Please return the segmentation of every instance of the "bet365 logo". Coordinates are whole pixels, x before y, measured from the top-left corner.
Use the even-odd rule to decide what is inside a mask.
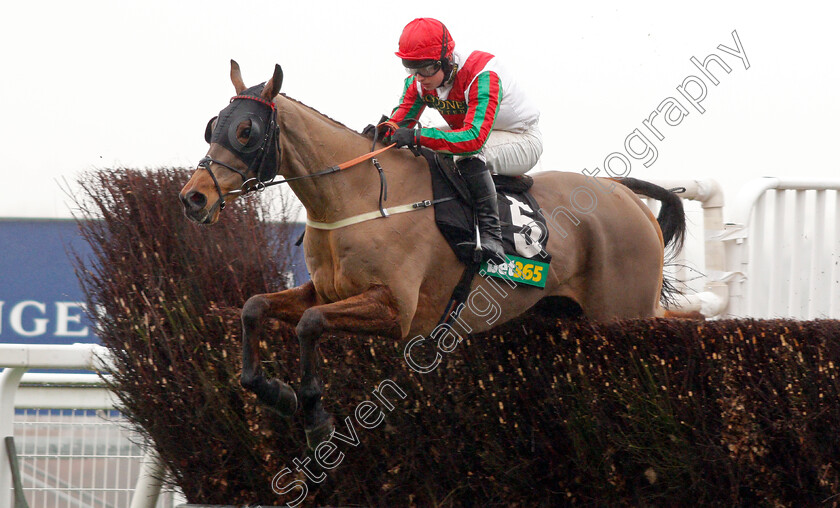
[[[507,255],[508,262],[500,264],[484,261],[481,266],[482,275],[485,273],[490,276],[506,279],[519,283],[544,288],[549,265],[540,261],[530,260],[516,256]]]

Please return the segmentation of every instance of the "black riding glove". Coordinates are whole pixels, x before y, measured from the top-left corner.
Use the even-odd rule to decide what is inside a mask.
[[[388,120],[388,117],[383,114],[377,124],[369,124],[360,132],[366,137],[373,139],[375,135],[377,140],[384,142],[387,136],[391,134],[392,130],[391,126],[384,123]]]
[[[415,148],[418,146],[417,139],[417,131],[414,129],[404,128],[400,128],[391,136],[391,141],[396,144],[397,149],[404,146],[411,148]]]

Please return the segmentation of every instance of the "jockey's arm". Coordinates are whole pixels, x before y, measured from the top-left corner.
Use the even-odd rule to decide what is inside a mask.
[[[487,139],[493,127],[503,95],[502,85],[497,74],[492,71],[486,71],[479,74],[475,79],[468,90],[467,97],[467,111],[463,124],[460,128],[452,130],[442,130],[434,128],[420,128],[416,137],[419,145],[429,148],[435,151],[460,155],[470,155],[480,151]]]
[[[419,119],[425,108],[425,104],[421,96],[418,91],[414,76],[413,75],[406,78],[399,106],[394,109],[389,120],[401,127],[407,127],[412,128],[419,124]]]

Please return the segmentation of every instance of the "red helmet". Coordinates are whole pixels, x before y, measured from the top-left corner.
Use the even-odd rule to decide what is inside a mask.
[[[450,56],[455,47],[455,43],[446,27],[439,21],[432,18],[417,18],[406,25],[399,40],[399,51],[394,54],[400,58],[406,60],[442,60]]]

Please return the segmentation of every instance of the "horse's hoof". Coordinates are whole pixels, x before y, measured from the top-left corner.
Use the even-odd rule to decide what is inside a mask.
[[[280,381],[276,378],[273,378],[268,382],[277,393],[276,401],[266,406],[271,410],[284,418],[288,418],[294,415],[298,407],[298,401],[297,396],[293,388],[285,382]]]
[[[335,421],[333,416],[329,416],[324,422],[314,427],[305,429],[307,441],[307,446],[310,450],[314,450],[321,442],[330,440],[335,430]]]

